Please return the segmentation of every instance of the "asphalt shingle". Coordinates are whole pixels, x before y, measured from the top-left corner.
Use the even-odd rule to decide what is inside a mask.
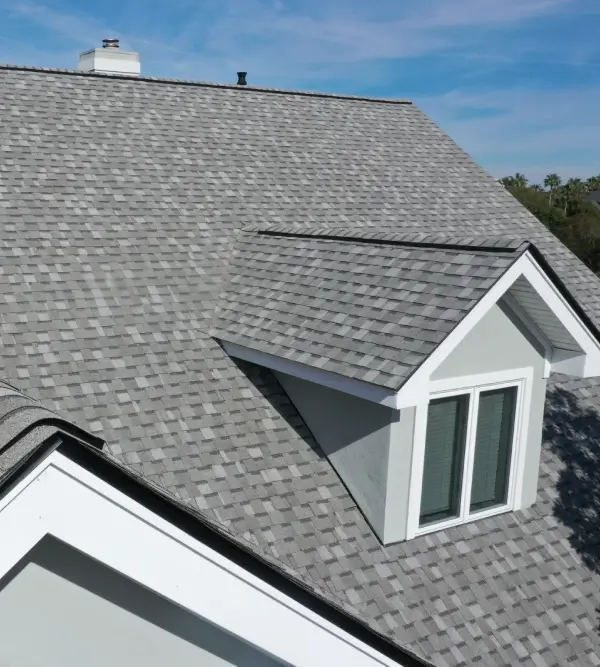
[[[600,652],[597,616],[600,579],[599,514],[600,391],[597,380],[570,382],[558,378],[549,395],[538,503],[527,511],[497,517],[383,548],[271,373],[230,359],[207,333],[239,229],[245,226],[280,225],[464,238],[468,236],[532,241],[599,326],[600,290],[597,278],[414,106],[335,97],[9,68],[0,69],[0,356],[3,378],[107,441],[109,451],[129,467],[186,504],[196,508],[339,603],[349,605],[366,622],[439,665],[594,665]]]
[[[269,232],[249,231],[242,233],[235,247],[225,290],[219,299],[213,333],[220,340],[391,389],[396,391],[527,248],[527,244],[512,241],[505,244],[475,237],[464,240],[356,232],[345,234],[328,231],[306,235],[297,230],[273,228]]]

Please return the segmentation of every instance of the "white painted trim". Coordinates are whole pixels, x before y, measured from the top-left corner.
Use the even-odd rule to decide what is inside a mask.
[[[561,368],[562,372],[571,372],[580,377],[600,376],[600,344],[542,269],[529,253],[525,253],[508,270],[465,317],[413,374],[401,389],[398,395],[397,405],[410,405],[412,391],[416,392],[417,398],[416,402],[421,402],[424,384],[433,373],[493,306],[504,296],[516,280],[521,276],[525,277],[577,342],[586,358],[582,368],[580,364],[563,364]],[[552,363],[552,370],[558,370]]]
[[[460,516],[443,521],[420,527],[419,522],[425,450],[428,402],[417,406],[415,433],[413,448],[407,527],[407,539],[452,527],[517,509],[521,506],[524,482],[524,470],[529,424],[529,415],[532,395],[534,368],[525,368],[440,380],[430,383],[430,400],[447,396],[466,394],[470,395],[460,506]],[[473,513],[469,512],[469,502],[471,490],[475,448],[475,429],[480,392],[517,385],[517,399],[509,477],[509,484],[506,504]]]
[[[258,351],[233,343],[222,341],[224,349],[230,356],[244,360],[269,369],[349,394],[392,408],[396,408],[396,392],[360,380],[349,378],[327,371]]]
[[[511,293],[508,291],[503,296],[501,301],[511,313],[537,342],[543,350],[544,358],[544,363],[543,378],[547,379],[551,373],[552,367],[553,346],[540,329],[533,321]]]
[[[468,390],[477,387],[487,388],[491,386],[508,383],[512,383],[524,378],[533,378],[533,369],[529,367],[506,370],[449,378],[433,381],[429,384],[430,390],[430,397],[440,397],[439,395],[444,393],[453,394],[459,394],[464,390]]]
[[[546,359],[544,377],[548,377],[551,370],[581,377],[600,376],[600,344],[528,251],[518,259],[416,370],[397,393],[367,382],[346,377],[232,343],[223,342],[225,350],[232,356],[284,373],[396,409],[418,405],[427,400],[431,375],[457,347],[498,301],[504,297],[509,307],[544,346]],[[508,291],[520,276],[525,277],[573,337],[581,349],[582,356],[572,352],[569,360],[563,357],[550,344]]]
[[[559,349],[554,349],[552,356],[552,368],[555,372],[578,377],[585,377],[586,367],[586,355],[569,350]]]
[[[554,285],[546,274],[532,257],[527,254],[523,258],[527,260],[524,265],[523,275],[537,291],[544,301],[573,337],[583,352],[592,357],[589,361],[593,367],[597,369],[596,375],[600,374],[600,345],[585,324]]]
[[[419,520],[423,474],[424,470],[424,446],[426,434],[429,401],[426,401],[421,404],[417,405],[415,409],[415,421],[411,461],[410,486],[409,490],[407,524],[406,533],[406,539],[412,539],[416,535],[419,528]],[[422,442],[422,452],[420,446]]]
[[[58,452],[52,452],[35,470],[0,501],[0,578],[46,535],[50,534],[172,602],[209,621],[287,664],[302,667],[343,664],[349,667],[395,667],[399,664],[354,637],[177,528]]]

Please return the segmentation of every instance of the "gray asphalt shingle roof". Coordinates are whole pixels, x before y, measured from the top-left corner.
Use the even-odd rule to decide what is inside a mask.
[[[245,231],[235,247],[225,290],[219,299],[213,333],[221,340],[396,391],[527,248],[526,243],[473,238],[463,240],[388,234],[341,234],[327,230],[319,234],[302,235],[302,231],[273,227],[268,231]]]
[[[597,381],[563,382],[550,391],[538,503],[531,509],[428,535],[394,547],[382,547],[270,371],[230,360],[207,332],[236,239],[234,232],[245,225],[294,225],[450,236],[499,236],[532,241],[596,323],[600,325],[600,291],[596,277],[413,105],[44,71],[0,68],[0,358],[4,378],[107,441],[109,451],[133,470],[204,513],[335,600],[350,606],[369,624],[442,667],[467,664],[547,666],[600,664],[596,610],[600,583],[598,470],[600,394]]]

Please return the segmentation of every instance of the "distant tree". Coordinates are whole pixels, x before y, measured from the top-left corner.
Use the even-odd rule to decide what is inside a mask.
[[[534,184],[530,186],[531,189],[540,192],[538,191],[543,191],[543,187],[539,184]]]
[[[505,178],[507,190],[514,196],[535,216],[546,226],[579,258],[596,273],[600,275],[600,209],[585,200],[586,192],[600,188],[600,175],[583,180],[578,178],[570,178],[563,185],[559,174],[548,174],[544,180],[545,192],[534,185],[523,187],[520,174]]]
[[[588,178],[585,182],[585,185],[587,192],[592,192],[600,190],[600,175],[599,175]]]
[[[552,205],[553,196],[555,192],[561,185],[562,181],[559,175],[555,173],[550,173],[552,174],[548,174],[544,180],[544,186],[549,189],[549,205]]]
[[[527,187],[528,183],[528,179],[526,178],[524,174],[517,172],[513,178],[513,184],[514,186],[519,188],[523,188]]]
[[[600,273],[600,211],[589,204],[584,203],[576,214],[568,218],[554,230],[559,239],[592,270],[596,273]]]
[[[576,214],[578,207],[578,205],[586,191],[585,183],[579,178],[570,178],[563,187],[564,212],[565,216],[569,214]]]
[[[507,176],[500,179],[499,178],[499,182],[503,184],[506,188],[514,187],[515,185],[514,181],[514,177],[510,176]]]

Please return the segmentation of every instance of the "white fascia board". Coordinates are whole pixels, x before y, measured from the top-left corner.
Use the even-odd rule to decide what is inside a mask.
[[[431,375],[441,364],[458,346],[500,299],[523,272],[527,259],[527,254],[523,254],[490,289],[476,305],[438,346],[409,379],[400,390],[399,396],[406,395],[405,401],[412,401],[411,396],[416,393],[419,397],[423,395],[423,391],[428,392],[429,380]],[[408,404],[417,405],[420,401]]]
[[[533,321],[519,303],[510,292],[506,292],[502,298],[503,303],[514,317],[516,317],[521,324],[537,342],[541,346],[544,356],[544,365],[543,378],[548,378],[552,369],[553,346],[540,329]]]
[[[580,372],[576,370],[574,374],[578,377],[594,377],[600,375],[600,345],[596,338],[552,282],[536,261],[527,253],[524,257],[523,275],[537,291],[549,308],[576,341],[585,357],[585,361]],[[562,361],[562,355],[557,351],[558,356],[557,363]],[[560,372],[553,362],[553,370]]]
[[[400,407],[419,404],[419,399],[428,389],[429,379],[431,375],[491,309],[507,292],[516,280],[523,275],[540,295],[546,304],[567,329],[581,348],[584,358],[583,365],[580,358],[577,362],[562,363],[564,358],[557,358],[557,351],[553,351],[552,370],[563,372],[569,371],[579,377],[600,376],[600,345],[592,333],[582,321],[533,257],[527,252],[516,261],[424,362],[398,392],[397,405]]]
[[[500,299],[505,296],[509,306],[537,338],[544,348],[545,364],[545,376],[549,375],[550,370],[580,377],[600,376],[600,345],[591,332],[528,251],[518,259],[423,363],[417,369],[398,392],[285,359],[236,344],[223,341],[224,348],[230,355],[250,362],[395,409],[416,406],[428,398],[430,376],[456,348]],[[516,301],[507,292],[519,276],[524,276],[573,337],[581,349],[580,353],[571,352],[565,357],[563,351],[554,349]]]
[[[552,361],[551,365],[554,372],[576,377],[585,377],[586,367],[587,355],[576,352],[571,350],[555,349],[552,355]]]
[[[216,551],[190,536],[58,452],[54,452],[0,501],[0,579],[46,535],[51,535],[170,601],[218,626],[287,664],[302,667],[343,664],[349,667],[396,667],[401,664],[382,654],[229,560]]]
[[[396,392],[359,380],[349,378],[327,371],[308,366],[304,364],[261,352],[233,343],[222,341],[225,351],[232,357],[241,359],[269,369],[352,395],[376,403],[396,409]]]

